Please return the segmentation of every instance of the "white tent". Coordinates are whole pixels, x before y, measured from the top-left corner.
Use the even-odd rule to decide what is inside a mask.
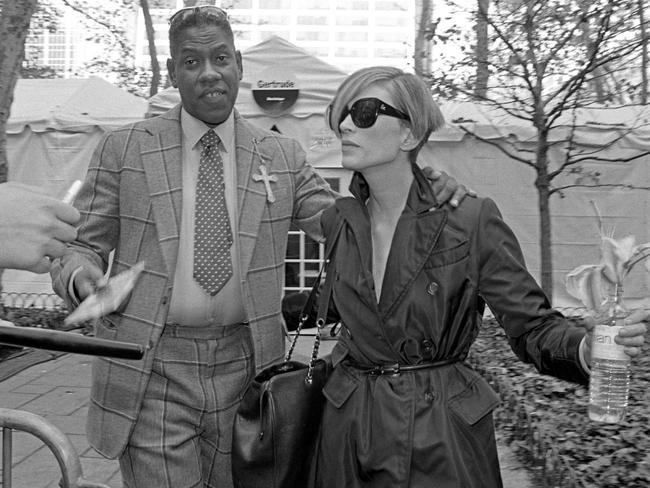
[[[17,81],[10,117],[7,124],[8,180],[37,186],[46,194],[59,196],[74,179],[83,179],[92,153],[104,132],[108,129],[143,119],[146,111],[147,102],[97,77],[85,79],[22,79]],[[3,284],[6,292],[42,292],[51,290],[49,276],[8,270],[3,275]]]
[[[38,185],[46,192],[55,195],[62,191],[72,180],[85,174],[90,156],[101,136],[108,129],[143,119],[146,109],[146,101],[96,77],[85,79],[22,79],[17,82],[7,128],[9,170],[9,180]]]

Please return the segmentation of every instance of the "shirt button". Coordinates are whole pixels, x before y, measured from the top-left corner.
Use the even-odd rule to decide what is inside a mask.
[[[168,301],[168,296],[163,296],[161,301],[162,305],[166,305]]]
[[[435,394],[431,391],[429,390],[425,392],[424,397],[425,401],[429,403],[432,403],[435,398]]]

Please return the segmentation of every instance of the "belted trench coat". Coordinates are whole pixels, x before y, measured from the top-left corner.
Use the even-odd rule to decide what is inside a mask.
[[[521,249],[511,229],[504,222],[494,202],[486,198],[466,198],[456,210],[439,207],[421,170],[414,165],[414,182],[395,231],[379,302],[374,291],[370,220],[364,203],[369,193],[362,175],[354,175],[350,189],[355,196],[341,199],[323,215],[324,234],[331,235],[340,219],[345,221],[335,249],[333,299],[342,323],[342,335],[332,354],[335,369],[323,391],[327,399],[313,472],[316,487],[429,488],[502,487],[491,412],[500,401],[486,381],[464,361],[480,326],[486,302],[508,336],[512,349],[522,361],[534,364],[540,372],[583,384],[589,379],[579,362],[578,349],[584,332],[551,308],[547,298],[525,267]],[[411,365],[452,360],[446,365],[397,374],[375,375],[364,373],[361,368],[377,365]]]

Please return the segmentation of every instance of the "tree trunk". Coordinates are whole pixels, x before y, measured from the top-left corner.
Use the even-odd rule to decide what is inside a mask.
[[[432,34],[431,30],[432,20],[432,0],[416,0],[416,27],[414,53],[414,72],[422,78],[426,78],[431,72],[431,42]]]
[[[488,16],[490,0],[477,0],[478,8],[476,22],[476,45],[475,49],[476,63],[476,81],[474,93],[477,98],[481,99],[486,98],[489,78],[488,60],[489,52],[488,27]]]
[[[10,114],[10,110],[13,100],[13,94],[24,57],[24,46],[28,31],[31,18],[36,9],[38,0],[25,0],[21,1],[3,1],[0,16],[0,183],[7,181],[6,124]]]
[[[640,89],[641,103],[643,105],[647,105],[648,101],[648,45],[649,39],[645,24],[645,9],[644,0],[638,0],[638,7],[640,26],[640,35],[642,43],[641,52],[641,74],[642,80]]]
[[[552,251],[551,217],[550,212],[550,182],[548,172],[548,135],[545,130],[538,130],[538,138],[536,159],[537,173],[537,177],[535,183],[538,193],[538,203],[540,219],[539,225],[540,237],[540,270],[541,286],[551,301],[553,300],[553,274]]]
[[[140,4],[142,9],[148,43],[148,47],[151,63],[152,77],[149,95],[151,97],[157,93],[159,87],[161,74],[160,65],[158,61],[155,43],[155,36],[154,29],[150,13],[148,0],[140,0]]]

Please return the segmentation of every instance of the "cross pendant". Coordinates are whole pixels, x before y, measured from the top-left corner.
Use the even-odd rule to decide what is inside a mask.
[[[264,164],[259,165],[260,174],[253,174],[252,177],[254,181],[263,181],[266,190],[267,196],[267,202],[271,203],[275,202],[275,197],[271,187],[270,182],[276,182],[278,178],[274,175],[269,175]]]

